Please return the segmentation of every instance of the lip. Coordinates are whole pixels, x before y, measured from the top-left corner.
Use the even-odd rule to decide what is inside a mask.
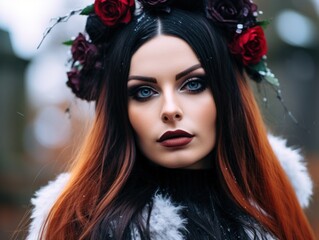
[[[194,136],[194,135],[182,130],[177,130],[175,131],[168,131],[163,134],[157,141],[158,142],[163,146],[166,147],[181,147],[186,145],[191,142]]]

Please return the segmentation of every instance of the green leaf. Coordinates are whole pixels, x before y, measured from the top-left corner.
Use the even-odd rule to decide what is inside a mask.
[[[74,40],[69,40],[62,43],[67,46],[71,46],[73,44]]]
[[[268,28],[266,27],[272,22],[269,20],[264,20],[262,21],[258,21],[257,24],[258,25],[262,27],[264,29]]]
[[[263,59],[257,64],[249,67],[252,69],[258,72],[261,76],[264,79],[269,83],[275,86],[279,87],[279,81],[274,75],[271,71],[266,65],[266,63],[264,59]]]
[[[89,5],[83,9],[80,13],[80,15],[88,15],[94,13],[94,4],[90,4],[92,5]]]
[[[251,66],[250,67],[256,71],[259,72],[261,71],[266,72],[267,70],[265,63],[262,59],[258,64]]]

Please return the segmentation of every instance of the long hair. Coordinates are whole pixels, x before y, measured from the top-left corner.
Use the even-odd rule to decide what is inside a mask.
[[[139,230],[147,235],[147,229],[144,228],[139,214],[145,203],[132,194],[123,192],[134,170],[138,165],[139,160],[136,156],[136,148],[133,131],[128,120],[127,107],[127,82],[131,57],[140,46],[158,35],[168,35],[180,38],[187,42],[196,54],[208,78],[208,84],[213,94],[217,110],[217,141],[214,151],[212,174],[216,174],[221,190],[235,205],[252,218],[278,239],[314,239],[312,232],[291,185],[280,165],[268,141],[265,126],[251,90],[244,76],[241,65],[230,54],[225,40],[217,28],[204,17],[180,10],[172,10],[171,14],[161,14],[153,15],[145,12],[115,34],[108,45],[104,49],[104,73],[100,81],[99,97],[96,103],[96,114],[94,123],[71,170],[71,179],[51,210],[42,231],[42,236],[46,239],[96,239],[101,225],[116,223],[114,239],[122,239],[129,234],[131,220],[135,218]],[[153,189],[146,190],[142,194],[149,196]]]

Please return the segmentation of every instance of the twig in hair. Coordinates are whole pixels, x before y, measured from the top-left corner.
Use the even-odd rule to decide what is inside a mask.
[[[38,46],[37,47],[38,50],[42,44],[44,40],[54,27],[58,24],[62,22],[67,22],[73,15],[81,13],[83,9],[77,9],[79,10],[74,10],[69,13],[69,14],[64,16],[51,19],[50,21],[55,21],[51,26],[47,28],[43,34],[43,36]]]

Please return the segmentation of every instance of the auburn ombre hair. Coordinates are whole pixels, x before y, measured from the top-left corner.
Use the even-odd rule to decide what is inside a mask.
[[[146,13],[139,19],[135,19],[112,37],[112,42],[105,47],[104,66],[105,72],[100,81],[100,91],[96,106],[96,114],[94,123],[71,169],[71,179],[51,210],[43,227],[41,238],[46,240],[73,239],[97,239],[101,226],[120,218],[114,234],[114,239],[123,239],[129,228],[132,218],[140,223],[138,216],[145,203],[142,196],[120,194],[127,184],[131,174],[139,161],[132,128],[129,123],[127,109],[127,82],[131,58],[135,51],[143,44],[158,35],[168,35],[180,38],[187,42],[197,55],[207,75],[209,87],[213,94],[217,110],[217,140],[212,161],[212,174],[218,175],[220,190],[240,209],[255,220],[275,237],[282,240],[295,240],[314,239],[312,231],[289,181],[269,143],[265,126],[251,90],[244,75],[241,64],[237,62],[229,52],[226,42],[219,30],[203,16],[185,11],[173,9],[171,13],[157,16]],[[141,231],[148,231],[140,225]],[[145,194],[152,192],[145,189]]]

